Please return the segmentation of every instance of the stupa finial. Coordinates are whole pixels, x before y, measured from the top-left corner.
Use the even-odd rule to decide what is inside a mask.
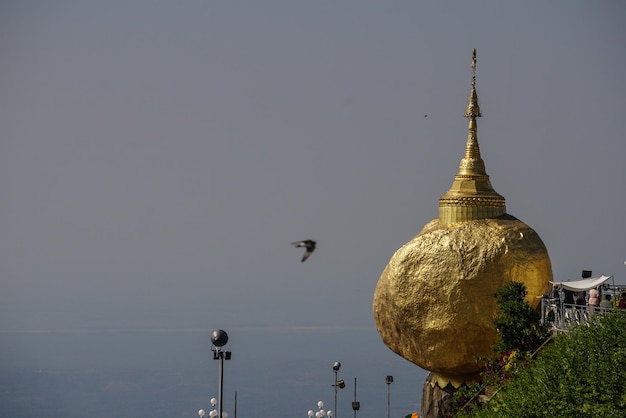
[[[476,91],[476,65],[477,61],[476,54],[476,49],[473,49],[472,56],[472,62],[471,66],[472,68],[472,75],[471,88],[469,100],[468,104],[466,108],[465,117],[470,119],[479,117],[483,116],[481,114]]]
[[[464,116],[469,119],[467,140],[464,155],[459,166],[459,170],[449,191],[439,199],[439,217],[442,222],[447,223],[460,222],[488,218],[495,218],[506,213],[505,199],[494,190],[486,173],[484,162],[481,157],[477,137],[477,118],[482,116],[478,102],[478,98],[476,90],[476,49],[472,50],[472,76],[471,89],[468,103]]]

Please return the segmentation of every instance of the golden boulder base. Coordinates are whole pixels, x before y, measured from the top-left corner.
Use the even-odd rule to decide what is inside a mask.
[[[473,380],[482,369],[476,357],[493,355],[492,346],[498,341],[493,322],[497,308],[493,293],[511,279],[524,283],[528,292],[526,300],[536,307],[540,300],[536,298],[548,290],[552,274],[550,260],[545,246],[539,236],[528,226],[512,216],[506,214],[496,219],[484,219],[443,225],[438,218],[428,223],[416,237],[396,251],[381,275],[374,292],[373,309],[377,329],[383,341],[391,350],[422,368],[437,373],[441,388],[449,381],[456,387],[464,381]]]

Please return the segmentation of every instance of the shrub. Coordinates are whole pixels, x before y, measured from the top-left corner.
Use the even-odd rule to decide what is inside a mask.
[[[543,417],[548,416],[608,418],[626,416],[626,315],[620,311],[602,316],[598,315],[594,316],[589,324],[576,327],[567,333],[555,336],[552,344],[543,348],[536,359],[514,371],[514,378],[500,385],[495,396],[480,410],[474,411],[472,417]]]
[[[499,308],[498,313],[494,321],[495,326],[498,333],[498,343],[494,346],[494,350],[501,354],[513,350],[524,352],[534,351],[542,345],[549,336],[549,331],[540,325],[540,313],[524,300],[526,293],[526,289],[524,284],[518,282],[510,281],[502,288],[493,293],[497,300]]]

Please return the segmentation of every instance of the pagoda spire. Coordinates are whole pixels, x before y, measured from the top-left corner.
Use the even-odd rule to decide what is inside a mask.
[[[506,213],[505,199],[494,190],[486,173],[484,162],[481,157],[478,142],[477,118],[482,116],[478,102],[478,96],[476,90],[476,49],[472,51],[472,81],[468,104],[465,111],[465,117],[469,119],[467,140],[464,154],[459,166],[459,170],[449,191],[439,199],[439,219],[444,223],[460,222],[497,217]]]
[[[466,108],[465,117],[470,118],[475,117],[482,117],[478,103],[478,99],[475,86],[476,86],[476,63],[477,65],[476,49],[473,49],[472,58],[472,75],[471,88],[469,100],[468,105]]]

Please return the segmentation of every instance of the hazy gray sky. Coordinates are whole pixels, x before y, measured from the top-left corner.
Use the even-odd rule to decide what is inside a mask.
[[[617,282],[626,283],[625,157],[626,63],[626,4],[622,1],[480,2],[420,1],[73,1],[8,1],[0,5],[0,222],[1,328],[161,326],[316,325],[373,326],[371,302],[376,281],[392,254],[437,215],[438,198],[449,189],[464,150],[468,122],[463,116],[470,88],[472,47],[478,50],[477,88],[483,116],[478,122],[481,151],[494,189],[506,198],[508,212],[535,228],[548,248],[556,280],[579,278],[581,269],[614,276]],[[310,238],[318,241],[318,250],[304,264],[290,242]]]

